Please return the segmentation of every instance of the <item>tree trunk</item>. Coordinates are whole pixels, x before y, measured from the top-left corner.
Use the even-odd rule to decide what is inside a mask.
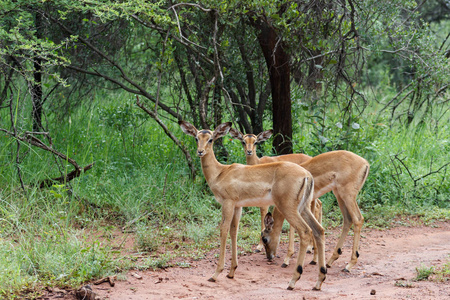
[[[34,59],[34,81],[31,86],[31,91],[32,103],[33,107],[32,110],[33,132],[38,132],[43,129],[42,124],[42,111],[43,107],[42,96],[43,95],[42,90],[42,59],[38,57],[38,55],[36,52],[36,56]],[[37,40],[42,38],[41,29],[42,19],[39,13],[36,13],[35,17],[36,35]]]
[[[42,81],[41,64],[40,66],[41,60],[39,59],[35,59],[37,60],[34,64],[35,71],[34,72],[34,82],[32,83],[31,90],[32,103],[33,107],[32,111],[33,129],[34,132],[38,132],[43,129],[42,124]]]
[[[291,109],[290,86],[290,77],[289,54],[284,51],[282,42],[280,42],[274,28],[263,22],[259,24],[260,33],[258,39],[264,55],[268,69],[270,78],[272,98],[273,118],[273,127],[274,135],[273,146],[277,154],[288,154],[293,152],[292,147],[292,120]]]

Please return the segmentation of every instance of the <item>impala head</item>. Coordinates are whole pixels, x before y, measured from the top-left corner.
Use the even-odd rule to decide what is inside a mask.
[[[269,130],[262,132],[256,136],[256,135],[252,134],[248,134],[244,135],[238,130],[231,128],[230,131],[230,135],[235,139],[236,139],[240,140],[244,148],[245,154],[247,156],[251,156],[255,154],[256,154],[256,145],[268,139],[272,136],[273,131]]]
[[[213,131],[206,129],[198,130],[191,124],[187,122],[183,121],[179,121],[179,124],[184,133],[192,136],[196,139],[197,145],[197,156],[202,157],[210,151],[213,151],[212,146],[215,140],[227,134],[231,127],[231,122],[224,123],[217,126],[217,128]]]
[[[264,218],[264,223],[265,227],[263,231],[261,233],[261,238],[265,248],[266,252],[266,256],[269,261],[272,261],[276,254],[276,251],[279,244],[280,239],[280,235],[278,232],[278,234],[273,230],[274,220],[271,213],[269,211]]]

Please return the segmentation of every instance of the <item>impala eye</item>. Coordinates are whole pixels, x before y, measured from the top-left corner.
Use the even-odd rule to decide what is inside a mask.
[[[195,141],[198,142],[198,138],[196,137],[195,136]]]
[[[208,143],[212,143],[213,141],[212,137],[211,139],[208,140]]]

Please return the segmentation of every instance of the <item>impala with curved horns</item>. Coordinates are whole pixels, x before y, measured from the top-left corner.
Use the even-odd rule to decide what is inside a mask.
[[[315,156],[305,162],[298,164],[311,173],[314,179],[314,200],[328,192],[332,191],[336,198],[343,216],[343,227],[341,235],[331,257],[326,264],[329,268],[335,260],[342,254],[342,246],[352,224],[354,227],[354,234],[352,252],[350,261],[343,270],[348,272],[356,263],[359,256],[359,247],[361,230],[364,220],[357,203],[357,196],[367,178],[370,166],[368,162],[363,158],[349,151],[340,150],[325,153]],[[229,132],[232,136],[243,143],[248,165],[254,165],[270,161],[270,157],[258,158],[256,154],[256,144],[271,138],[272,130],[265,131],[257,135],[251,134],[244,135],[240,132],[234,129]],[[280,226],[284,220],[283,216],[278,214],[275,209],[273,218],[266,225]],[[274,157],[278,161],[284,158],[290,161],[301,153]],[[265,245],[266,251],[270,251],[272,254],[276,254],[277,243],[269,245]],[[288,250],[287,261],[294,252],[294,247],[290,244]],[[293,239],[294,232],[291,230],[289,239]]]
[[[216,199],[222,206],[222,220],[220,224],[220,246],[219,261],[214,274],[208,281],[215,282],[224,268],[226,244],[227,235],[229,231],[231,238],[232,260],[228,278],[233,278],[238,265],[237,258],[237,238],[239,221],[241,216],[242,207],[254,206],[259,207],[274,204],[288,221],[298,232],[301,238],[299,254],[297,260],[297,266],[287,289],[293,289],[296,282],[300,277],[303,271],[303,264],[306,253],[307,239],[312,231],[317,247],[319,266],[318,278],[314,290],[320,290],[327,273],[325,263],[324,240],[324,230],[311,213],[310,207],[314,185],[312,175],[303,168],[290,162],[280,162],[268,164],[251,166],[239,164],[224,165],[218,162],[213,151],[213,142],[227,134],[231,126],[230,122],[221,124],[213,131],[207,129],[197,130],[192,124],[182,121],[178,122],[184,133],[194,137],[197,143],[197,154],[200,158],[203,173],[208,184]],[[273,230],[263,233],[265,242],[279,241],[281,229],[275,226]],[[269,260],[274,256],[268,255]]]

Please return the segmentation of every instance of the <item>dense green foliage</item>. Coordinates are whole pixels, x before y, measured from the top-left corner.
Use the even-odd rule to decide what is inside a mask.
[[[272,100],[268,91],[269,78],[253,21],[264,20],[276,29],[290,55],[292,76],[291,89],[294,151],[314,155],[337,149],[346,149],[366,158],[371,165],[370,175],[357,199],[369,227],[390,227],[396,217],[418,216],[424,221],[450,218],[450,185],[449,172],[450,132],[448,40],[449,16],[437,17],[429,11],[436,3],[418,7],[414,1],[363,1],[354,8],[337,1],[265,1],[204,1],[200,4],[181,4],[172,6],[164,1],[0,1],[0,298],[32,296],[47,285],[78,286],[88,280],[133,268],[155,268],[170,265],[173,257],[203,258],[204,252],[217,247],[220,210],[201,173],[198,157],[191,162],[198,175],[193,179],[185,151],[194,155],[195,141],[180,131],[176,121],[182,117],[198,126],[213,126],[231,120],[236,127],[257,130],[272,128]],[[241,251],[250,251],[259,238],[259,209],[246,207],[242,216],[239,246]],[[241,144],[225,137],[215,150],[223,163],[245,162]],[[342,216],[332,193],[324,195],[324,227],[340,226]],[[44,180],[70,174],[76,166],[86,166],[92,163],[93,167],[69,182],[56,182],[48,187],[39,187]],[[37,103],[43,106],[41,132],[32,134],[36,121],[32,116]],[[31,143],[34,137],[58,152],[59,156]],[[148,114],[136,105],[136,94],[155,115]],[[272,155],[271,143],[260,145],[261,153]],[[124,244],[131,239],[133,249],[125,249]],[[44,97],[35,97],[41,87]]]

